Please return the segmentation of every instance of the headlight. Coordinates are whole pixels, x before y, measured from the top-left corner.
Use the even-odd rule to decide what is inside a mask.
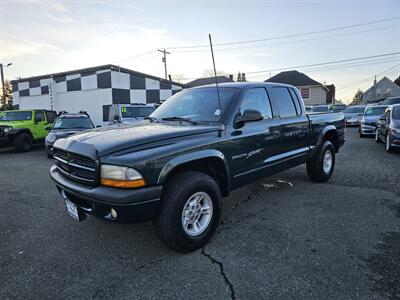
[[[5,133],[8,133],[12,128],[10,125],[9,127],[5,127],[4,130]]]
[[[107,186],[122,188],[135,188],[145,186],[146,184],[144,179],[140,173],[134,169],[126,167],[121,166],[109,165],[101,165],[101,184]]]
[[[46,137],[46,139],[45,137],[46,142],[50,143],[54,143],[56,139],[56,135],[53,133],[49,133]]]
[[[400,134],[400,128],[391,127],[390,129],[395,133],[398,134]]]

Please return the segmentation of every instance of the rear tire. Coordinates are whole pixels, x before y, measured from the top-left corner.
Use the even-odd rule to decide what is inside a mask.
[[[161,204],[159,211],[153,223],[156,233],[161,240],[169,247],[174,250],[185,253],[191,252],[204,246],[212,237],[220,221],[222,209],[222,198],[220,188],[214,179],[210,176],[201,172],[187,171],[173,176],[166,184],[163,192]],[[205,207],[209,207],[208,214]]]
[[[314,158],[306,163],[307,173],[309,177],[312,181],[319,182],[325,182],[329,180],[332,175],[334,169],[335,163],[335,150],[332,143],[329,141],[325,140],[318,151],[315,155]]]
[[[31,150],[32,148],[32,140],[31,136],[27,133],[24,132],[19,134],[15,137],[13,142],[14,146],[15,149],[19,152],[26,152]]]

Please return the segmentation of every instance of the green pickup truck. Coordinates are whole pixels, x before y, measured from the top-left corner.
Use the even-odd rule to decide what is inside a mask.
[[[0,112],[0,144],[6,144],[13,145],[17,151],[22,152],[30,151],[33,143],[43,142],[49,130],[57,115],[55,111],[34,109],[36,110],[21,110]]]
[[[301,164],[306,164],[308,176],[312,181],[325,182],[332,176],[335,163],[335,155],[344,143],[345,124],[343,113],[320,113],[306,114],[303,102],[297,89],[289,85],[270,83],[223,83],[217,88],[213,85],[184,90],[169,98],[145,120],[132,124],[122,124],[89,130],[54,142],[54,164],[49,173],[54,181],[66,206],[69,215],[79,221],[84,219],[87,214],[99,217],[113,222],[120,222],[154,220],[156,234],[170,247],[180,252],[189,252],[204,246],[214,233],[220,221],[222,208],[222,197],[228,196],[230,192],[242,186]]]

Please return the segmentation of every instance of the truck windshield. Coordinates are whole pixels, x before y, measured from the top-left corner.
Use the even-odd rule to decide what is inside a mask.
[[[155,112],[151,114],[151,117],[162,120],[163,119],[176,119],[180,118],[197,122],[219,122],[229,102],[238,90],[235,88],[219,87],[219,92],[221,104],[221,109],[220,111],[218,96],[216,87],[205,87],[203,88],[199,88],[184,90],[176,94],[163,103]]]
[[[379,106],[375,107],[368,107],[365,112],[364,115],[367,116],[377,116],[384,115],[384,113],[387,107],[385,106]]]
[[[1,121],[19,121],[32,120],[32,112],[30,111],[12,111],[8,112],[4,112],[0,118]]]
[[[344,112],[345,113],[360,113],[360,114],[364,112],[365,107],[351,107],[347,108]]]
[[[149,106],[150,107],[122,107],[121,110],[122,118],[128,118],[145,117],[149,116],[155,109],[154,108]]]
[[[82,117],[70,118],[72,117],[64,118],[57,118],[55,122],[52,129],[58,130],[63,129],[90,129],[94,127],[92,123],[89,118]]]
[[[400,120],[400,106],[396,106],[394,107],[393,108],[393,114],[392,118],[396,120]]]

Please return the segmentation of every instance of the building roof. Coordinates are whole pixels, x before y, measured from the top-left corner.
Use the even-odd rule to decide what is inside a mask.
[[[76,74],[78,73],[83,74],[88,74],[93,73],[97,71],[104,70],[110,70],[122,72],[138,76],[145,77],[161,81],[162,82],[170,82],[175,85],[185,86],[181,83],[171,81],[155,76],[143,73],[111,64],[106,64],[108,65],[104,65],[74,70],[48,74],[36,76],[21,78],[16,79],[11,81],[11,83],[15,82],[30,81],[43,79],[53,77],[58,77]]]
[[[191,87],[194,87],[206,85],[211,84],[215,84],[215,77],[207,77],[203,78],[199,78],[189,82],[184,85],[189,88]],[[217,76],[218,83],[230,82],[234,82],[233,79],[230,78],[225,76]]]
[[[293,71],[288,71],[282,72],[264,81],[267,82],[274,82],[281,83],[290,84],[294,86],[322,86],[324,85],[314,80],[303,73],[299,72],[295,70],[291,70]]]
[[[371,91],[377,88],[383,83],[385,83],[389,85],[391,89],[392,89],[396,90],[400,92],[400,87],[396,85],[393,81],[388,78],[388,77],[385,76],[375,83],[362,94],[365,95],[366,95]],[[382,95],[379,96],[371,97],[370,101],[378,101],[386,98],[388,96]]]

